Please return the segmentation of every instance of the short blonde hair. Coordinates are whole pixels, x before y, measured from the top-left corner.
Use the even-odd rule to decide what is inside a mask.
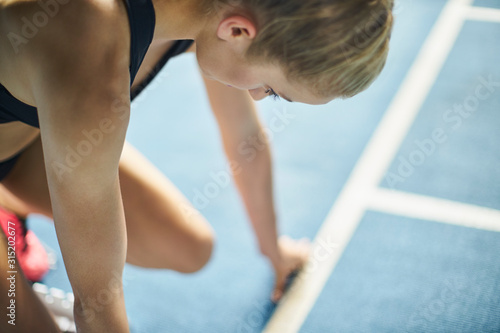
[[[281,65],[288,79],[309,86],[312,93],[325,98],[350,97],[366,89],[375,79],[384,67],[387,56],[393,20],[392,11],[394,0],[205,0],[205,4],[227,7],[239,7],[249,12],[256,21],[258,32],[254,41],[247,52],[248,60],[253,61],[269,61]]]

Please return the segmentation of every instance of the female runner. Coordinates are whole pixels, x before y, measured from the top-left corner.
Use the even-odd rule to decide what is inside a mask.
[[[385,62],[392,23],[392,0],[37,0],[0,0],[0,205],[22,218],[31,213],[40,213],[53,218],[62,254],[75,297],[74,317],[79,332],[129,332],[120,277],[125,261],[138,266],[170,269],[187,273],[200,270],[209,260],[214,240],[212,229],[201,214],[193,214],[194,209],[178,190],[136,150],[125,142],[131,99],[151,78],[170,56],[190,49],[195,52],[220,129],[227,157],[239,163],[244,171],[234,176],[257,237],[260,250],[269,260],[276,272],[275,302],[282,296],[287,276],[305,263],[309,252],[307,243],[278,237],[272,194],[271,161],[268,145],[249,163],[237,150],[239,143],[262,130],[252,102],[270,95],[290,101],[312,104],[324,104],[336,98],[350,97],[367,88],[380,72]],[[88,300],[95,299],[100,290],[110,287],[112,281],[113,297],[98,311],[94,311]],[[16,328],[23,333],[24,320]]]

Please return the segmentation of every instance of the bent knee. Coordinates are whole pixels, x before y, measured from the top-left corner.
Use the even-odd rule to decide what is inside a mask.
[[[182,270],[183,273],[193,273],[199,271],[206,266],[210,259],[212,255],[215,243],[215,235],[213,231],[207,233],[193,242],[189,249],[189,259],[185,266]]]

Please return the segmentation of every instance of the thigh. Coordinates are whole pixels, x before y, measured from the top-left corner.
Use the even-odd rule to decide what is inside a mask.
[[[194,272],[203,267],[210,257],[213,245],[213,232],[211,227],[201,214],[194,209],[190,203],[170,181],[143,156],[130,145],[126,143],[120,163],[120,183],[127,222],[128,244],[127,262],[145,267],[168,268],[183,272]]]
[[[192,206],[189,202],[170,181],[134,148],[127,143],[124,148],[119,168],[121,189],[126,219],[128,242],[127,262],[145,267],[174,269],[183,272],[192,272],[201,268],[209,259],[213,244],[213,232],[207,221]],[[15,197],[17,201],[22,203],[22,208],[28,213],[37,213],[52,217],[52,212],[43,159],[43,153],[40,139],[37,140],[25,150],[10,173],[3,181],[0,190],[8,191],[7,196]]]
[[[36,213],[52,217],[52,213],[49,193],[46,178],[41,140],[39,136],[33,143],[24,150],[17,160],[16,164],[2,182],[0,197],[7,201],[8,208],[17,213],[20,208],[25,216],[29,213]],[[10,206],[8,203],[15,204],[15,207]]]

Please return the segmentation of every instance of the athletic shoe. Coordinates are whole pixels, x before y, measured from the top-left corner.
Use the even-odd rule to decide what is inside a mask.
[[[37,237],[33,232],[27,229],[26,225],[26,221],[0,207],[0,224],[9,241],[14,239],[16,258],[18,263],[26,278],[33,282],[40,281],[49,269],[49,263],[47,253]]]

